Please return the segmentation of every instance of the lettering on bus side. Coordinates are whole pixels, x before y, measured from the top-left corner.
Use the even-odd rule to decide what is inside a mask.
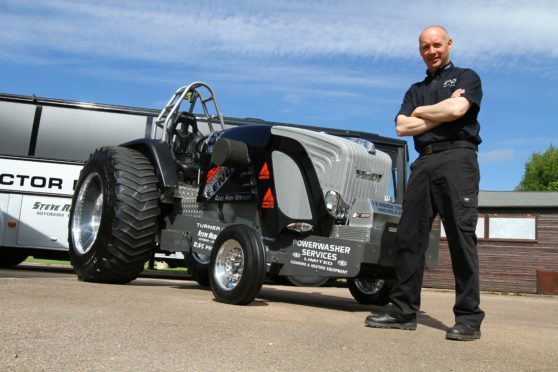
[[[33,176],[17,174],[3,173],[0,176],[0,185],[13,186],[27,187],[31,187],[39,189],[55,189],[62,190],[63,180],[60,178],[54,178],[38,176]]]

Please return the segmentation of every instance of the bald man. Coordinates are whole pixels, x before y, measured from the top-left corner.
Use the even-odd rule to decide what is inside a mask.
[[[414,146],[419,156],[412,166],[397,236],[396,272],[398,283],[390,293],[391,305],[384,314],[367,316],[365,323],[368,327],[416,330],[416,317],[419,310],[426,249],[433,220],[439,214],[444,225],[449,247],[455,281],[456,300],[454,305],[455,325],[447,330],[446,339],[468,341],[480,339],[480,326],[485,314],[480,308],[480,296],[476,230],[478,193],[480,176],[477,158],[477,147],[481,143],[480,126],[477,120],[482,96],[481,80],[473,70],[455,67],[449,56],[454,43],[442,26],[430,26],[423,30],[419,37],[419,52],[427,67],[426,78],[421,82],[413,84],[406,93],[399,112],[396,117],[396,131],[399,136],[413,136]]]

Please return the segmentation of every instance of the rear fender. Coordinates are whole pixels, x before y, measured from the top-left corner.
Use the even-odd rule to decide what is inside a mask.
[[[160,182],[160,186],[163,190],[174,189],[178,188],[178,180],[176,172],[176,165],[171,150],[166,142],[150,139],[138,139],[120,145],[120,146],[136,150],[147,156],[155,168]]]

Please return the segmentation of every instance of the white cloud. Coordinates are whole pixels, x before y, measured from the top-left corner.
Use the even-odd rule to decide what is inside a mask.
[[[78,0],[5,0],[0,3],[0,51],[3,55],[32,56],[36,53],[62,52],[71,55],[140,60],[162,62],[200,64],[217,61],[224,55],[253,56],[292,58],[336,57],[373,58],[416,58],[416,41],[418,32],[427,24],[440,23],[447,26],[455,40],[455,52],[464,59],[481,63],[502,62],[503,56],[514,57],[524,55],[558,58],[558,24],[553,18],[558,12],[558,2],[547,0],[525,2],[485,1],[447,1],[442,4],[438,1],[396,2],[346,0],[342,2],[321,0],[311,1],[254,1],[232,2],[226,0],[194,2],[123,0],[117,2],[105,0],[92,1]]]
[[[516,157],[516,153],[514,149],[508,148],[501,148],[503,149],[498,149],[487,151],[483,151],[479,152],[479,160],[481,164],[491,163],[506,162],[512,160]]]
[[[283,99],[286,102],[295,105],[300,105],[303,101],[302,97],[300,95],[291,93],[284,96]]]

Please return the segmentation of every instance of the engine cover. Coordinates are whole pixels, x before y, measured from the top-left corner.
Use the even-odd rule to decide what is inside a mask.
[[[302,145],[310,157],[324,194],[331,190],[338,192],[346,203],[351,203],[357,198],[364,198],[383,201],[388,194],[391,172],[391,158],[384,152],[377,150],[373,153],[369,153],[364,146],[347,139],[319,132],[299,128],[280,126],[274,126],[271,131],[274,135],[292,138]]]

